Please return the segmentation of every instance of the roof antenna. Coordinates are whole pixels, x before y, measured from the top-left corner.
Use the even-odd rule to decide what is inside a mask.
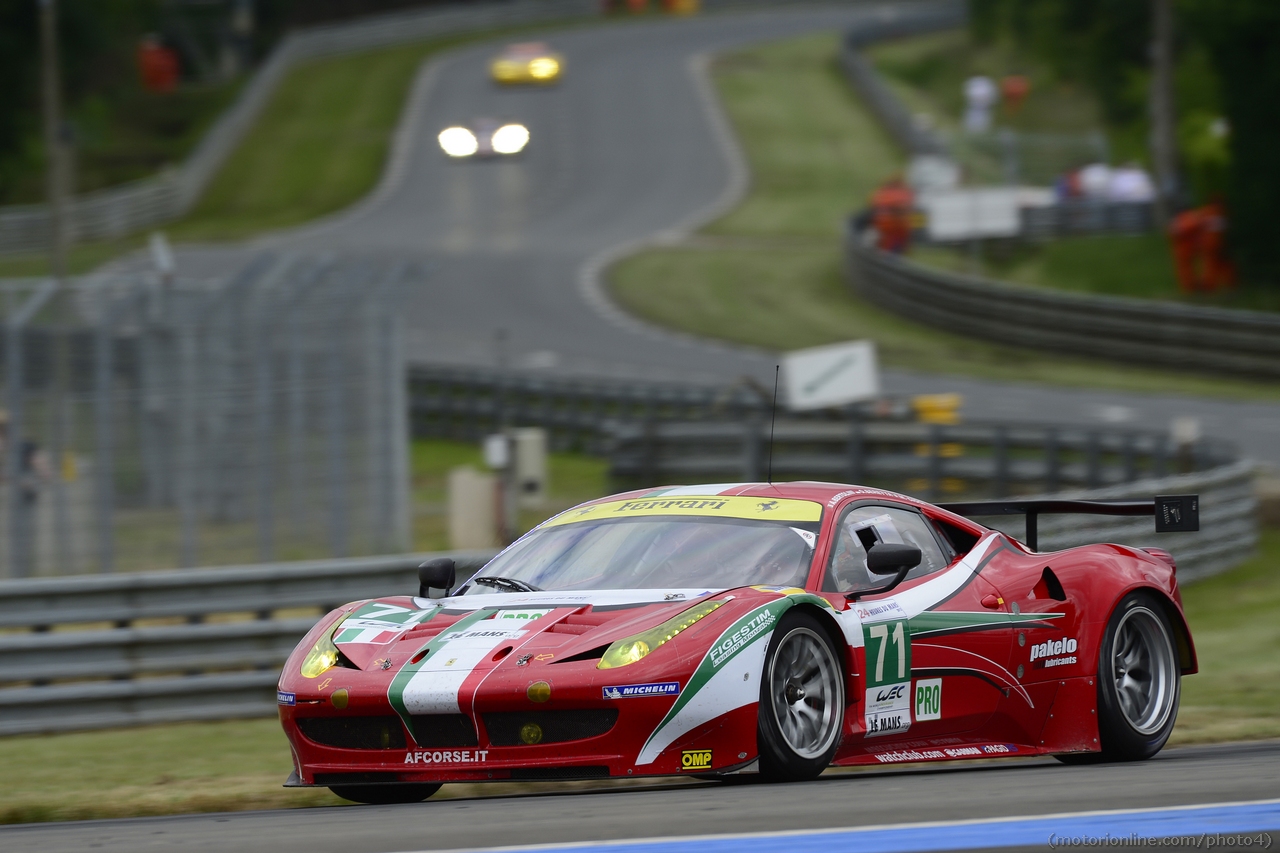
[[[771,415],[771,422],[768,457],[768,484],[772,485],[772,459],[774,439],[774,430],[776,422],[776,411],[778,384],[780,365],[775,364],[775,383]]]

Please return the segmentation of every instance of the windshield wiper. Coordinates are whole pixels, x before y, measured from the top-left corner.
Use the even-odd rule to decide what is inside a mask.
[[[532,592],[543,591],[541,588],[520,580],[503,577],[491,576],[493,577],[480,577],[472,578],[470,582],[497,588],[507,592]]]

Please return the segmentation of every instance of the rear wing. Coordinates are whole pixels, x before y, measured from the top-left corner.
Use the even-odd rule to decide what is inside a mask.
[[[1178,532],[1194,532],[1199,530],[1199,495],[1163,495],[1150,500],[1128,501],[1055,500],[1015,500],[963,502],[937,504],[940,508],[965,517],[1003,515],[1026,515],[1026,543],[1031,550],[1038,551],[1037,518],[1042,514],[1091,514],[1115,516],[1155,516],[1155,533]]]

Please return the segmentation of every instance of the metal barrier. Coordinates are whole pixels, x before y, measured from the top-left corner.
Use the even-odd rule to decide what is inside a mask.
[[[613,425],[609,431],[608,452],[613,476],[647,486],[676,482],[707,482],[731,477],[749,482],[763,480],[769,464],[776,480],[811,479],[882,486],[938,500],[945,494],[988,495],[999,498],[1034,490],[1056,492],[1065,487],[1099,488],[1167,476],[1175,472],[1218,470],[1237,462],[1233,448],[1223,443],[1203,440],[1179,449],[1167,434],[1150,431],[1092,429],[1051,426],[980,424],[953,425],[892,422],[868,422],[856,417],[844,422],[778,421],[769,449],[770,424],[766,416],[758,415],[734,422],[636,423]]]
[[[349,601],[395,594],[417,594],[417,566],[426,559],[448,555],[458,562],[459,578],[469,577],[493,556],[487,552],[455,552],[146,573],[106,577],[76,577],[0,582],[0,640],[0,735],[114,727],[147,723],[270,715],[275,713],[273,690],[284,660],[321,614]]]
[[[1077,294],[1000,282],[935,270],[869,247],[851,223],[845,237],[846,266],[852,287],[867,300],[923,324],[991,341],[1158,366],[1271,377],[1280,376],[1280,314],[1192,306],[1163,301]]]
[[[1,286],[7,311],[0,334],[5,420],[0,426],[0,573],[15,577],[237,562],[394,552],[411,548],[405,384],[398,306],[403,288],[424,276],[416,266],[357,257],[329,258],[263,253],[232,275],[206,280],[136,274],[78,278],[62,296],[62,320],[49,307],[56,291],[47,281],[32,288]],[[57,380],[60,357],[66,365],[65,382]]]

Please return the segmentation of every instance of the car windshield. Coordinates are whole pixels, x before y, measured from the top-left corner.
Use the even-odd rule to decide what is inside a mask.
[[[818,524],[697,517],[658,517],[589,521],[539,528],[526,536],[479,571],[481,576],[509,578],[545,590],[620,589],[720,589],[759,584],[803,586],[808,577]],[[493,585],[471,583],[465,594],[492,594],[500,590]]]

